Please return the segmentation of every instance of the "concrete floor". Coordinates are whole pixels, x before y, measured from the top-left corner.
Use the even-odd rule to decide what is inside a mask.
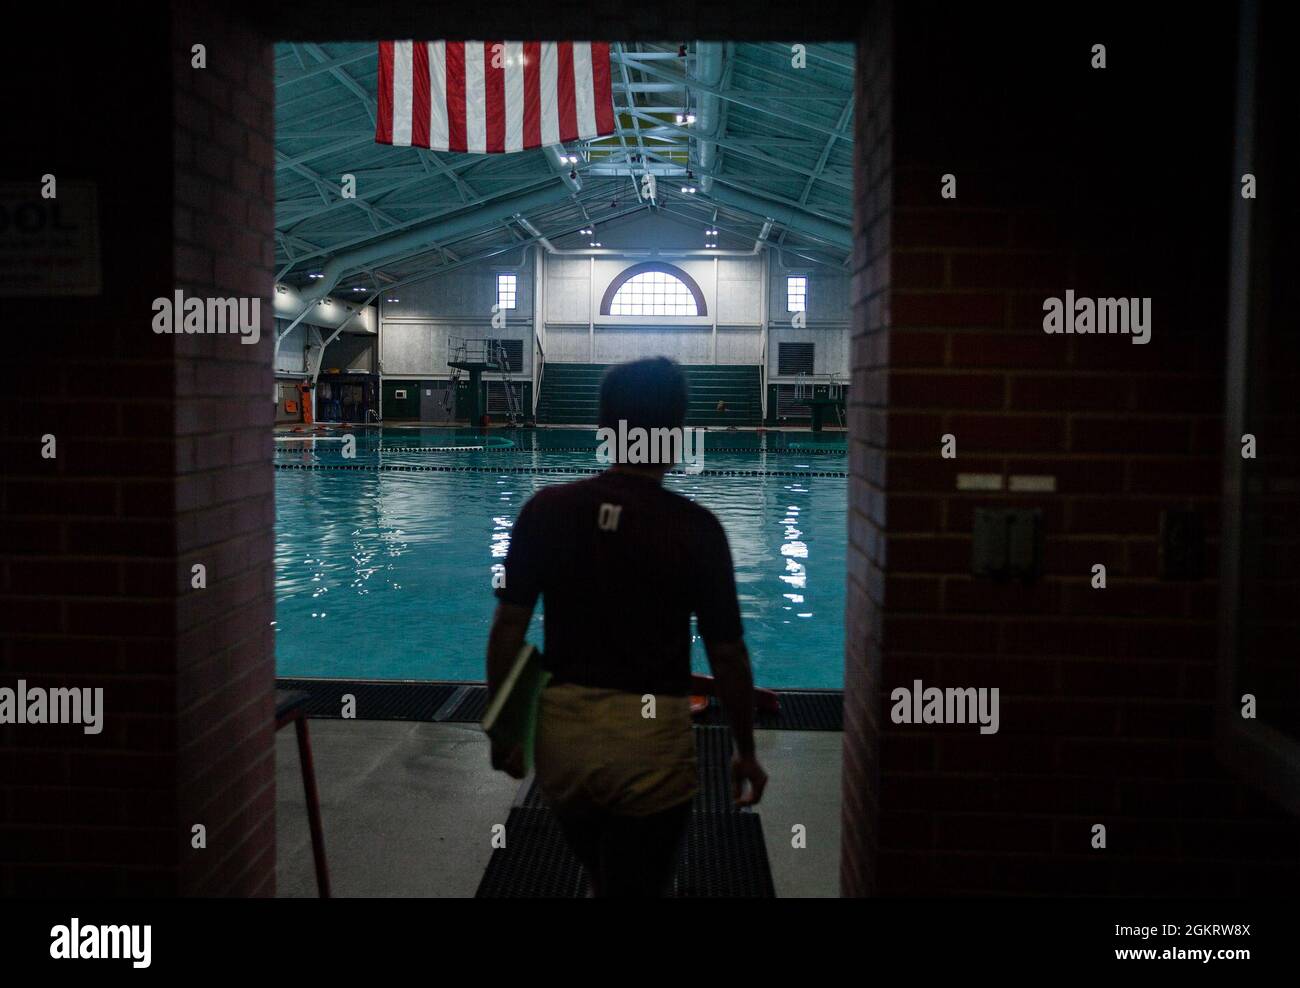
[[[521,784],[490,769],[486,740],[476,725],[382,721],[311,720],[310,728],[333,893],[338,897],[473,897],[491,853],[491,827],[504,823]],[[771,779],[760,811],[776,892],[783,897],[836,896],[838,892],[841,733],[758,731],[758,754]],[[277,880],[280,897],[316,896],[311,848],[294,731],[287,729],[277,734]],[[792,826],[805,826],[807,848],[792,848]]]

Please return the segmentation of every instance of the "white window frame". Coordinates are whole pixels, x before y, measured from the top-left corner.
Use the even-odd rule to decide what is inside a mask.
[[[810,282],[810,277],[807,271],[788,271],[786,275],[786,282],[785,295],[787,312],[808,312],[808,305]],[[791,308],[791,282],[795,279],[800,279],[802,283],[802,293],[803,305],[802,309]]]
[[[516,309],[518,304],[519,286],[519,279],[517,271],[495,271],[496,300],[497,310],[500,311]],[[509,295],[510,299],[509,304],[502,304],[502,286],[503,278],[511,278]]]
[[[661,271],[642,271],[628,279],[618,288],[611,300],[610,315],[634,318],[669,319],[690,319],[699,317],[698,303],[689,286],[673,273]],[[615,312],[614,309],[625,290],[639,302],[646,297],[664,296],[664,298],[685,296],[689,301],[691,312],[644,311],[634,312]],[[644,291],[646,283],[637,279],[656,277],[680,287],[681,291]]]

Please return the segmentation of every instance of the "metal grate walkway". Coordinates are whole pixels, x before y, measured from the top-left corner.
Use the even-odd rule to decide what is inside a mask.
[[[734,809],[729,796],[730,732],[720,727],[695,727],[700,788],[695,797],[673,879],[671,895],[677,898],[772,898],[775,894],[759,813]],[[481,898],[570,898],[586,896],[589,887],[584,870],[568,849],[558,825],[534,783],[506,820],[507,847],[494,850],[476,895]]]

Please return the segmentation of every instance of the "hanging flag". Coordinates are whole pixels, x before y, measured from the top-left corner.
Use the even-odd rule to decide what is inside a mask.
[[[608,42],[383,41],[379,43],[378,113],[376,143],[474,153],[506,153],[613,134],[615,128]]]

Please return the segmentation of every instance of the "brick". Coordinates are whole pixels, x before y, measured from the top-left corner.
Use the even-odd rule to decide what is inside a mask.
[[[1057,612],[1061,608],[1059,586],[1053,583],[1038,582],[1028,585],[1017,582],[1003,582],[965,577],[950,577],[944,581],[944,611],[953,614],[969,613],[988,614],[1049,614]]]
[[[1189,451],[1190,427],[1184,419],[1149,419],[1129,416],[1120,418],[1078,417],[1072,420],[1070,428],[1070,449],[1079,452],[1181,454]]]
[[[888,564],[891,573],[947,573],[964,570],[969,571],[971,558],[971,540],[969,536],[900,536],[889,536],[888,545]]]
[[[1052,843],[1052,824],[1050,820],[1022,816],[966,813],[939,815],[937,839],[941,847],[957,850],[1003,850],[1021,853],[1050,850]]]
[[[888,365],[894,367],[912,367],[923,366],[938,367],[944,365],[946,342],[946,335],[941,333],[894,329],[888,334]]]
[[[1175,663],[1161,662],[1144,662],[1137,659],[1126,658],[1118,661],[1094,662],[1066,662],[1061,667],[1061,687],[1069,694],[1083,696],[1138,697],[1150,698],[1155,697],[1172,698],[1178,694],[1180,669]]]
[[[1040,411],[1119,411],[1127,408],[1130,382],[1124,378],[1112,375],[1081,375],[1076,373],[1053,375],[1014,375],[1010,382],[1011,389],[1010,406],[1013,410]],[[1057,350],[1062,359],[1065,351]]]
[[[880,417],[883,421],[879,443],[893,449],[925,449],[935,451],[939,450],[944,432],[942,415],[934,413],[918,413],[892,412]]]
[[[897,327],[1001,327],[1005,321],[1005,298],[996,294],[958,293],[944,294],[894,291],[891,303],[892,324]]]
[[[891,284],[900,289],[938,289],[944,287],[946,266],[945,255],[935,252],[897,252],[891,259]]]
[[[1066,368],[1068,350],[1054,338],[1043,334],[978,332],[959,332],[952,335],[952,366],[963,368],[1002,368],[1019,371],[1028,368]]]
[[[926,408],[973,408],[977,409],[1000,408],[1004,403],[1005,381],[1001,374],[929,374],[901,371],[889,374],[889,395],[891,404],[897,407]]]
[[[1160,505],[1156,503],[1102,498],[1076,498],[1070,500],[1067,511],[1066,531],[1073,534],[1096,533],[1120,534],[1139,533],[1154,535],[1159,531]]]
[[[919,611],[932,612],[939,610],[941,585],[938,579],[932,577],[892,576],[886,580],[885,598],[891,610],[897,612]]]
[[[1066,256],[1062,254],[966,252],[957,252],[951,256],[951,270],[952,286],[959,289],[973,288],[1027,291],[1040,289],[1051,295],[1067,280]]]
[[[919,532],[935,532],[939,526],[939,518],[942,502],[939,498],[930,496],[911,496],[903,494],[890,494],[885,501],[885,515],[890,531],[896,533]]]
[[[1221,461],[1216,457],[1177,458],[1160,457],[1149,459],[1135,459],[1129,463],[1127,489],[1137,494],[1149,495],[1158,494],[1180,494],[1210,496],[1216,495],[1222,482]]]
[[[918,652],[989,652],[997,645],[997,627],[993,622],[967,619],[900,617],[886,616],[883,632],[883,639],[889,649]]]
[[[947,428],[956,437],[959,454],[962,449],[979,451],[1002,450],[1019,453],[1038,452],[1062,452],[1065,440],[1065,419],[1060,416],[1034,415],[985,415],[962,414],[951,416]]]
[[[986,249],[1005,247],[1009,245],[1010,225],[1008,216],[1000,211],[934,210],[895,210],[893,221],[894,245],[900,248],[922,248],[957,247]]]

